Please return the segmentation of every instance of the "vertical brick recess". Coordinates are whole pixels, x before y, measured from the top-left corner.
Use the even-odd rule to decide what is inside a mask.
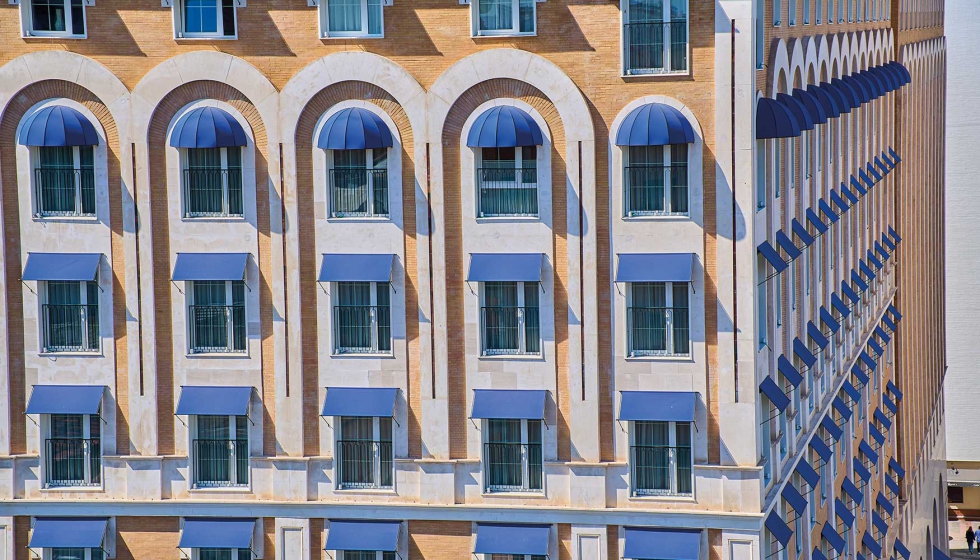
[[[262,525],[264,540],[263,560],[275,560],[278,558],[277,553],[276,522],[276,518],[272,517],[266,517],[258,520]]]
[[[721,560],[725,557],[723,543],[723,531],[718,529],[708,529],[708,560]]]
[[[116,560],[174,560],[180,557],[177,549],[180,533],[180,517],[153,516],[139,517],[116,517]]]
[[[31,524],[31,518],[28,516],[16,516],[13,521],[14,543],[14,560],[31,560],[31,555],[28,547]]]
[[[408,521],[409,545],[409,560],[457,560],[472,557],[472,526],[470,522],[450,521],[413,521]]]
[[[615,525],[608,525],[606,529],[607,537],[607,559],[616,559],[620,558],[619,545],[619,526]]]
[[[310,560],[322,560],[324,555],[324,549],[325,543],[323,542],[324,522],[323,518],[312,518],[309,520],[310,528]]]
[[[557,524],[558,560],[572,560],[573,556],[573,550],[571,528],[571,524]]]
[[[21,257],[19,199],[21,195],[30,196],[28,191],[12,187],[17,185],[16,152],[16,130],[22,118],[33,105],[46,99],[61,98],[76,101],[92,112],[105,132],[107,140],[107,168],[110,215],[111,255],[107,255],[112,271],[113,293],[112,305],[116,379],[115,384],[117,454],[128,454],[130,450],[126,317],[125,295],[121,275],[125,269],[123,249],[123,223],[118,131],[109,110],[99,98],[80,85],[58,80],[36,82],[18,92],[5,110],[0,127],[0,184],[13,186],[3,189],[1,200],[6,248],[6,296],[8,311],[7,334],[10,392],[11,454],[26,453],[26,421],[23,413],[26,407],[25,351],[36,351],[24,347],[22,284],[20,280],[23,268]]]

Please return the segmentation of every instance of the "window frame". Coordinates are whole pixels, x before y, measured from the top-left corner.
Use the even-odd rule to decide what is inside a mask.
[[[102,487],[104,480],[103,444],[104,436],[100,424],[99,445],[99,464],[98,483],[93,483],[91,443],[91,429],[92,421],[103,422],[101,415],[101,403],[97,414],[45,414],[45,441],[54,439],[52,420],[52,416],[81,416],[82,438],[63,438],[67,439],[79,439],[87,443],[83,454],[84,472],[82,481],[77,484],[54,484],[51,478],[51,473],[47,462],[53,459],[48,456],[47,444],[42,446],[44,473],[43,488],[48,489],[60,489],[95,488]]]
[[[80,560],[104,560],[109,557],[105,550],[101,549],[86,548],[80,547],[51,547],[51,548],[42,548],[42,558],[45,560],[52,560],[55,558],[54,551],[56,549],[74,549],[81,548],[84,552],[84,557]],[[92,550],[98,550],[102,553],[98,555],[92,554]]]
[[[483,492],[487,494],[505,494],[509,493],[530,494],[545,494],[546,478],[544,471],[544,437],[543,420],[533,419],[520,419],[521,425],[521,438],[522,454],[521,461],[522,471],[521,490],[506,489],[498,490],[492,489],[489,483],[489,472],[490,468],[489,459],[486,455],[485,449],[488,444],[489,425],[491,421],[504,419],[483,419],[482,424],[482,442],[481,465],[483,469]],[[541,436],[541,488],[530,488],[530,458],[528,452],[530,448],[529,437],[529,422],[535,422],[539,423],[538,431]]]
[[[627,26],[632,23],[629,7],[630,0],[620,0],[620,9],[622,16],[620,32],[621,38],[622,76],[671,75],[689,75],[692,71],[690,25],[691,21],[690,0],[685,0],[685,34],[686,42],[685,69],[669,69],[673,53],[671,43],[667,38],[668,33],[665,33],[663,41],[664,47],[662,55],[664,63],[663,68],[639,68],[635,70],[630,70],[629,58],[626,53],[629,49]],[[666,26],[674,22],[671,16],[671,0],[664,0],[663,5],[664,13],[661,20],[662,24]]]
[[[102,351],[101,298],[102,289],[100,285],[100,275],[97,271],[94,281],[57,281],[58,283],[77,284],[79,292],[79,306],[88,306],[88,289],[90,285],[94,285],[98,291],[98,296],[95,303],[96,309],[94,319],[98,329],[98,335],[95,348],[89,347],[90,342],[89,337],[92,318],[86,315],[82,328],[83,349],[61,350],[51,349],[50,337],[45,326],[47,322],[45,315],[45,305],[57,305],[50,303],[49,285],[51,281],[42,281],[40,302],[39,341],[39,353],[43,355],[101,355]]]
[[[171,0],[174,13],[174,39],[179,40],[238,40],[239,24],[237,17],[237,12],[243,0],[230,0],[235,32],[229,35],[224,35],[224,0],[215,0],[217,12],[216,20],[217,26],[215,32],[188,32],[185,27],[186,19],[186,4],[188,0]]]
[[[682,144],[687,155],[683,164],[686,170],[687,180],[683,186],[674,184],[674,173],[675,157],[673,145],[669,144],[661,146],[655,146],[662,149],[663,183],[663,211],[639,211],[631,209],[629,170],[632,167],[639,167],[643,164],[635,166],[631,165],[629,145],[622,147],[623,173],[623,219],[631,219],[664,216],[670,217],[691,215],[691,180],[690,155],[693,148],[690,144]],[[675,187],[684,189],[687,211],[675,211],[673,207],[673,195]],[[655,164],[644,164],[646,165],[655,166]]]
[[[541,210],[542,206],[540,184],[540,173],[543,166],[548,164],[543,160],[545,155],[543,145],[536,145],[532,146],[517,146],[512,148],[515,152],[514,164],[515,180],[518,174],[530,169],[534,171],[535,176],[534,187],[537,213],[492,213],[484,214],[481,204],[482,198],[482,192],[484,181],[480,174],[484,167],[483,148],[473,148],[475,199],[476,219],[483,220],[503,219],[508,220],[518,219],[539,220],[541,216]],[[524,167],[524,148],[535,148],[534,167]],[[511,169],[500,167],[500,171],[508,171]],[[522,177],[520,184],[529,184],[524,182]]]
[[[668,490],[648,489],[638,489],[635,484],[635,474],[636,462],[631,449],[638,446],[636,438],[638,432],[635,421],[629,421],[629,447],[631,451],[628,461],[630,473],[630,497],[664,496],[681,497],[693,497],[695,493],[694,456],[695,438],[694,422],[678,422],[672,421],[668,422],[668,439],[667,446],[669,450],[668,467],[670,469]],[[677,427],[680,423],[688,425],[690,444],[690,492],[677,492],[681,481],[680,470],[682,466],[678,460],[677,453],[678,446]],[[654,442],[649,444],[649,446],[657,446]],[[649,422],[653,424],[662,422]]]
[[[367,148],[363,150],[338,150],[326,149],[326,201],[329,220],[392,220],[391,204],[392,180],[388,165],[392,155],[389,148]],[[386,203],[388,207],[388,213],[378,213],[375,207],[375,197],[374,180],[367,180],[369,190],[367,201],[369,210],[363,215],[355,213],[344,215],[335,211],[333,202],[334,182],[331,175],[338,168],[336,164],[336,155],[337,151],[365,151],[365,171],[369,178],[374,171],[385,170]],[[384,167],[376,167],[375,159],[378,151],[384,151]],[[352,167],[343,168],[339,169],[360,169]]]
[[[65,19],[65,31],[50,31],[36,30],[34,27],[34,7],[36,0],[21,0],[23,7],[21,14],[23,25],[23,37],[77,39],[87,39],[88,26],[86,9],[87,5],[86,0],[81,0],[82,22],[84,28],[82,33],[76,33],[74,29],[74,22],[71,14],[72,0],[63,0],[66,18]]]
[[[512,26],[507,29],[491,30],[485,31],[481,29],[480,14],[480,2],[485,0],[469,0],[471,7],[471,32],[473,38],[486,37],[532,37],[537,35],[538,28],[537,23],[537,3],[543,0],[531,0],[533,31],[525,32],[520,31],[520,4],[521,0],[506,0],[511,2],[512,6]]]
[[[541,282],[505,281],[500,284],[516,284],[517,300],[516,307],[522,311],[518,317],[517,326],[519,337],[519,349],[487,349],[487,343],[488,339],[483,311],[487,307],[485,290],[486,282],[480,281],[479,286],[479,310],[480,324],[479,328],[480,350],[480,358],[508,357],[519,356],[542,356],[544,339],[542,331],[541,314],[542,301],[541,296],[542,289]],[[527,351],[528,344],[526,313],[526,290],[528,284],[536,284],[538,293],[538,352]]]
[[[626,355],[628,359],[645,358],[690,358],[693,354],[693,341],[691,336],[692,326],[692,282],[628,282],[626,293],[627,322],[626,345]],[[664,284],[665,293],[665,309],[671,309],[670,319],[665,321],[665,328],[666,336],[665,345],[667,349],[663,352],[653,351],[642,351],[638,353],[633,350],[633,339],[632,330],[628,322],[629,309],[633,308],[633,288],[635,284]],[[686,353],[677,353],[673,350],[675,338],[675,323],[673,319],[674,297],[673,289],[675,284],[685,284],[687,288],[688,314],[687,326],[688,334],[688,348]]]
[[[222,212],[219,214],[191,213],[190,208],[189,192],[190,186],[187,174],[190,170],[190,158],[188,150],[197,148],[179,148],[179,158],[181,170],[180,179],[182,211],[182,219],[189,220],[229,219],[236,220],[245,220],[245,199],[244,170],[244,146],[237,147],[229,147],[213,148],[219,150],[220,164],[220,169],[222,176]],[[231,214],[231,178],[230,173],[233,168],[229,165],[228,150],[233,149],[239,150],[239,163],[238,168],[241,193],[241,214]]]
[[[194,322],[192,318],[192,307],[196,306],[194,294],[194,287],[195,281],[186,281],[185,307],[187,335],[187,356],[225,355],[244,356],[249,355],[248,302],[250,290],[244,280],[239,281],[235,280],[229,281],[225,279],[225,298],[223,306],[227,308],[234,307],[234,289],[236,283],[241,282],[245,291],[242,300],[242,312],[243,320],[242,327],[244,331],[244,348],[240,350],[234,349],[227,349],[223,352],[196,351],[192,345]],[[227,327],[227,344],[230,348],[234,343],[234,332],[235,326],[234,317],[230,317]]]
[[[334,433],[335,479],[335,489],[339,491],[352,490],[358,491],[371,490],[393,491],[395,486],[395,474],[394,439],[395,435],[394,426],[389,426],[388,429],[391,435],[391,440],[387,442],[392,446],[391,467],[391,486],[381,484],[382,475],[384,471],[382,457],[377,448],[372,453],[372,475],[375,481],[373,484],[361,482],[346,486],[341,477],[341,460],[340,442],[347,441],[343,432],[343,419],[348,418],[359,418],[357,417],[335,417],[336,429]],[[382,420],[387,420],[392,424],[396,424],[393,417],[369,417],[372,421],[372,436],[371,443],[376,444],[385,443],[381,438],[382,430]]]
[[[336,309],[340,308],[339,298],[341,282],[329,282],[332,295],[330,304],[331,310],[330,324],[331,328],[331,357],[354,356],[394,356],[394,336],[392,320],[392,287],[391,282],[372,282],[356,281],[351,283],[365,283],[369,285],[369,306],[372,310],[371,317],[371,351],[362,352],[354,351],[341,351],[339,343],[339,332],[340,328],[336,315]],[[388,285],[389,333],[389,350],[380,350],[381,339],[379,333],[380,325],[378,313],[374,311],[380,307],[378,303],[378,293],[382,285]]]
[[[251,488],[251,452],[252,436],[250,426],[251,422],[248,416],[230,415],[205,415],[218,417],[225,416],[228,421],[228,441],[237,441],[238,418],[245,418],[245,446],[248,464],[246,476],[247,480],[243,483],[238,481],[237,462],[239,458],[234,445],[229,445],[228,462],[229,481],[226,483],[222,481],[207,481],[202,483],[200,470],[197,464],[197,450],[194,442],[202,439],[200,433],[199,415],[193,415],[193,428],[191,432],[191,444],[189,448],[189,466],[192,473],[191,490],[213,490],[217,488]]]
[[[72,146],[72,172],[79,172],[74,181],[75,213],[57,213],[53,211],[45,211],[42,207],[42,201],[41,194],[44,186],[40,179],[39,174],[45,170],[41,162],[41,147],[30,147],[30,164],[31,180],[33,184],[32,192],[33,218],[43,220],[92,220],[98,216],[98,187],[96,179],[97,161],[96,146]],[[91,150],[92,164],[91,168],[94,205],[93,212],[85,213],[83,206],[83,182],[82,173],[88,169],[83,167],[82,154],[82,149]]]
[[[370,0],[358,0],[360,5],[362,28],[358,31],[340,31],[334,32],[330,31],[329,6],[330,0],[319,0],[319,5],[318,12],[320,28],[320,39],[350,39],[354,38],[365,39],[385,38],[385,29],[384,8],[389,5],[389,0],[378,0],[380,4],[380,33],[370,33]]]

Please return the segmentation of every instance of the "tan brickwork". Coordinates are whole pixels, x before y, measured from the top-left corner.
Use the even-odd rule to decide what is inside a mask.
[[[557,531],[558,553],[558,560],[572,560],[573,556],[573,548],[571,526],[570,524],[557,524]]]
[[[324,549],[325,543],[323,539],[324,529],[324,520],[321,518],[312,518],[309,520],[310,528],[310,560],[322,560],[324,556]]]
[[[31,524],[31,518],[28,516],[18,516],[14,517],[13,530],[14,560],[31,560],[31,555],[28,547]]]
[[[177,560],[181,557],[178,548],[180,533],[180,518],[165,516],[116,517],[116,560]]]
[[[619,526],[613,525],[609,525],[606,527],[607,541],[607,558],[612,559],[616,559],[620,558],[619,545]]]
[[[408,521],[408,529],[409,547],[408,560],[455,560],[472,557],[472,524],[467,521],[414,521]]]

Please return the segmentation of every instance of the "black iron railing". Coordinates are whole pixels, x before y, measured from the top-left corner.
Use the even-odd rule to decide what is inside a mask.
[[[686,20],[679,20],[670,22],[658,21],[634,22],[624,24],[624,60],[626,74],[685,72],[688,68],[688,24]]]
[[[490,492],[533,492],[542,490],[543,484],[542,444],[502,443],[484,443],[484,473],[486,490]]]
[[[196,486],[203,487],[245,486],[248,484],[249,464],[248,439],[197,439],[193,441],[194,451],[194,473]]]
[[[35,196],[38,214],[42,216],[58,217],[63,216],[96,216],[95,196],[95,173],[93,168],[76,168],[68,166],[45,166],[35,169]]]
[[[44,340],[44,352],[63,352],[96,351],[100,346],[98,304],[43,304],[42,309],[42,317]]]
[[[539,307],[495,306],[481,308],[481,326],[483,337],[483,350],[485,354],[540,354],[540,324]]]
[[[691,449],[689,446],[679,446],[635,445],[630,447],[631,487],[634,495],[690,495],[692,491],[692,481],[693,469]]]
[[[508,169],[492,168],[481,168],[477,170],[479,194],[479,216],[484,217],[507,216],[538,216],[538,201],[537,170],[533,168]]]
[[[189,307],[190,331],[190,353],[238,353],[246,351],[246,321],[244,305],[195,305]]]
[[[339,470],[339,488],[344,489],[378,489],[393,488],[393,452],[392,441],[347,440],[337,441],[337,458]]]
[[[386,169],[345,168],[330,169],[330,209],[331,217],[370,217],[375,216],[384,217],[389,215],[388,173]]]
[[[339,305],[334,307],[334,344],[336,353],[340,354],[349,353],[391,353],[391,318],[389,306],[371,306]]]
[[[627,321],[629,352],[630,356],[659,355],[690,355],[690,347],[689,308],[643,307],[629,307],[627,311]]]
[[[240,168],[202,167],[192,167],[184,170],[184,179],[185,217],[212,217],[243,216],[243,197],[242,172]]]
[[[47,486],[51,487],[100,485],[101,481],[101,443],[99,439],[65,438],[50,438],[45,441],[46,449],[45,462]]]
[[[686,214],[689,208],[688,199],[687,165],[677,163],[670,165],[638,165],[625,167],[625,212],[627,216],[658,214]]]

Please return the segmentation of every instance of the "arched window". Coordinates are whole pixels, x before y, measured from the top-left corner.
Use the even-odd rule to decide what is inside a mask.
[[[242,147],[247,145],[247,136],[242,126],[232,115],[216,107],[198,107],[187,112],[177,121],[171,134],[170,146],[180,149],[183,214],[184,218],[221,217],[242,217],[244,213],[242,165]]]
[[[378,115],[364,108],[353,107],[341,110],[329,117],[320,132],[317,142],[318,147],[327,151],[328,159],[328,195],[330,216],[334,218],[361,217],[386,217],[390,216],[388,164],[389,150],[393,145],[393,136],[385,123]]]
[[[524,216],[535,217],[539,215],[538,187],[538,162],[544,137],[538,124],[527,112],[509,105],[502,105],[488,109],[477,117],[470,129],[466,145],[474,150],[477,194],[477,216],[481,218],[511,216]]]

